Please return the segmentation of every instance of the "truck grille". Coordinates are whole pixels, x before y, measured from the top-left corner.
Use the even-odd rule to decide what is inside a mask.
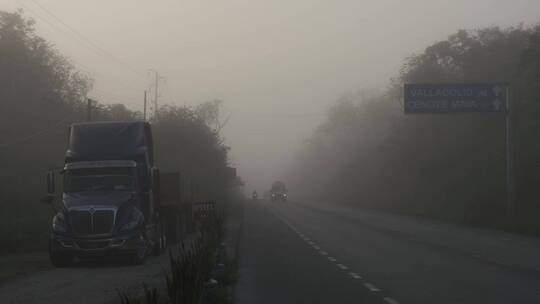
[[[109,233],[113,230],[115,214],[114,210],[104,210],[98,209],[91,212],[88,210],[73,210],[69,211],[70,223],[74,233],[81,235],[98,234],[104,234]]]
[[[102,234],[111,232],[113,227],[114,221],[114,212],[111,210],[97,210],[94,212],[93,219],[94,228],[93,232],[97,234]]]
[[[101,249],[105,248],[109,245],[109,241],[88,241],[80,240],[76,242],[80,249]]]
[[[75,211],[75,210],[69,212],[69,217],[71,226],[74,232],[74,233],[81,234],[90,234],[92,231],[90,215],[90,211]]]

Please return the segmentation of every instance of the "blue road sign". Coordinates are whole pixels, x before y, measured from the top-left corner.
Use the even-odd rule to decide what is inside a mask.
[[[507,85],[500,83],[488,83],[484,84],[405,84],[404,89],[404,106],[405,114],[436,113],[456,113],[479,112],[506,112],[507,98]]]

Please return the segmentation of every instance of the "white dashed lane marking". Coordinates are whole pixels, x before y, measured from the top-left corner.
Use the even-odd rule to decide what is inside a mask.
[[[356,273],[352,272],[350,272],[349,275],[354,279],[362,279],[362,277]]]
[[[321,255],[327,257],[328,261],[335,263],[337,262],[337,259],[331,256],[328,256],[328,252],[321,250],[321,247],[319,246],[307,236],[299,231],[296,227],[291,224],[286,220],[279,215],[274,213],[277,217],[293,230],[299,237],[305,241],[310,245]],[[382,291],[374,285],[366,282],[367,283],[363,283],[364,287],[365,287],[372,292],[377,292]],[[388,304],[399,304],[399,302],[394,299],[390,297],[383,297],[383,300]],[[354,272],[349,272],[348,274],[352,279],[359,280],[363,280],[362,276],[361,276]],[[349,268],[345,265],[340,263],[335,265],[342,270],[348,270]],[[473,255],[473,257],[478,259],[481,258],[480,255]]]
[[[373,292],[376,292],[381,290],[372,284],[370,283],[364,283],[363,285],[368,289]]]
[[[387,297],[382,298],[389,304],[398,304],[400,303],[392,298],[388,297]]]

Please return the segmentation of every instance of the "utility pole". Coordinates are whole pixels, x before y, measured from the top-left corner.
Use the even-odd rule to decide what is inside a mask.
[[[515,220],[515,200],[514,167],[514,160],[513,131],[512,127],[513,121],[513,112],[509,88],[507,85],[506,90],[506,124],[505,128],[506,138],[506,181],[507,203],[507,211],[509,220],[512,225]]]
[[[150,69],[149,72],[154,74],[154,87],[155,85],[154,93],[153,108],[154,106],[153,113],[153,119],[154,121],[158,119],[159,101],[158,103],[159,97],[159,84],[160,80],[164,80],[164,78],[160,76],[158,71],[156,70]]]
[[[87,100],[87,120],[88,122],[92,121],[92,104],[93,100],[89,98]]]
[[[154,119],[157,120],[158,116],[158,103],[159,91],[158,87],[159,83],[159,75],[157,71],[155,71],[155,86],[154,109]]]
[[[144,94],[144,100],[143,117],[143,121],[146,121],[147,105],[147,92],[145,89]]]

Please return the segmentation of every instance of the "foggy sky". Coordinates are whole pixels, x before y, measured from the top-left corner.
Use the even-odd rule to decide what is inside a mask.
[[[396,75],[404,58],[421,51],[431,43],[444,39],[458,29],[474,29],[493,25],[514,26],[522,22],[528,25],[540,22],[540,1],[534,0],[447,0],[398,0],[325,0],[187,0],[179,1],[107,0],[82,1],[78,0],[0,0],[0,10],[12,10],[18,7],[25,9],[25,16],[36,19],[38,32],[72,60],[77,67],[95,79],[95,89],[91,96],[105,103],[123,103],[136,110],[142,110],[143,91],[153,83],[148,69],[157,69],[166,80],[160,84],[161,92],[160,103],[191,105],[217,98],[225,101],[224,116],[231,115],[231,119],[222,132],[231,148],[231,160],[248,184],[248,192],[255,187],[260,191],[266,189],[274,179],[279,179],[294,157],[295,152],[302,142],[324,118],[324,111],[344,93],[385,86],[390,78]],[[83,37],[74,34],[66,25],[81,33]],[[61,22],[46,12],[44,8],[54,14]]]

